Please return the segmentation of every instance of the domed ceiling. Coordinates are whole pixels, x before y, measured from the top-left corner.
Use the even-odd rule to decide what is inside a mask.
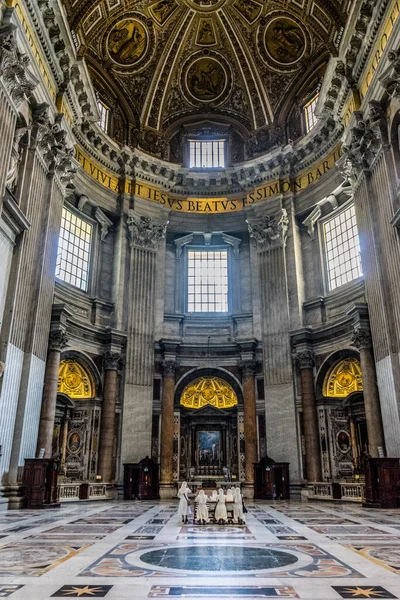
[[[316,87],[323,74],[329,54],[335,54],[345,23],[344,0],[266,0],[179,0],[64,0],[71,29],[79,43],[78,53],[86,58],[96,89],[113,98],[116,122],[121,121],[114,136],[120,141],[173,160],[174,148],[172,140],[180,129],[204,121],[211,129],[220,126],[228,127],[244,142],[246,158],[300,135],[298,107]],[[128,134],[121,134],[124,126]]]

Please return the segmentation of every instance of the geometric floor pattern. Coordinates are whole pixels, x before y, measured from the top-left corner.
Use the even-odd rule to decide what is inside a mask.
[[[339,600],[343,598],[367,598],[400,599],[400,509],[387,511],[362,508],[359,504],[280,502],[249,503],[245,526],[228,527],[211,525],[202,527],[191,523],[183,526],[177,515],[177,502],[100,502],[66,503],[50,513],[41,511],[10,511],[0,514],[0,597],[15,600],[47,600],[51,598],[105,598],[109,600],[144,600],[148,598],[216,599],[227,598],[297,598],[305,600]]]

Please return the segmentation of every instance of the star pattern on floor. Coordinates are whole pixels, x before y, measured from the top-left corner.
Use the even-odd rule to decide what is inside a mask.
[[[22,588],[24,586],[22,585],[0,585],[0,598],[7,597],[8,597],[16,591]]]
[[[100,598],[105,597],[108,592],[112,586],[100,585],[96,586],[86,585],[85,586],[77,585],[78,586],[70,585],[71,586],[66,585],[61,588],[51,596],[54,597],[91,597]]]
[[[332,586],[334,590],[338,592],[342,598],[375,598],[390,599],[394,599],[397,597],[392,594],[380,586]]]

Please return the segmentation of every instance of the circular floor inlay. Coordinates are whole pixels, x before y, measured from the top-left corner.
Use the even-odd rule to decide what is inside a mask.
[[[217,546],[175,547],[155,550],[141,554],[140,560],[145,563],[154,566],[173,569],[193,571],[252,571],[279,568],[295,564],[298,560],[297,556],[283,551],[279,551],[268,548],[232,546]]]

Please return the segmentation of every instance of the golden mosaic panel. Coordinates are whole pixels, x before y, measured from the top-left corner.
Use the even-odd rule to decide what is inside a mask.
[[[180,404],[186,408],[195,409],[200,409],[207,405],[210,405],[220,409],[232,408],[238,404],[238,400],[234,389],[224,380],[220,378],[208,376],[198,378],[191,382],[184,390],[180,399]]]
[[[328,372],[325,378],[323,386],[323,396],[328,397],[345,398],[352,393],[363,390],[361,367],[359,361],[354,358],[348,358],[336,363]]]
[[[95,395],[93,382],[90,376],[84,368],[77,361],[71,360],[63,360],[60,364],[58,380],[58,393],[61,393],[65,394],[71,398],[91,398]]]

